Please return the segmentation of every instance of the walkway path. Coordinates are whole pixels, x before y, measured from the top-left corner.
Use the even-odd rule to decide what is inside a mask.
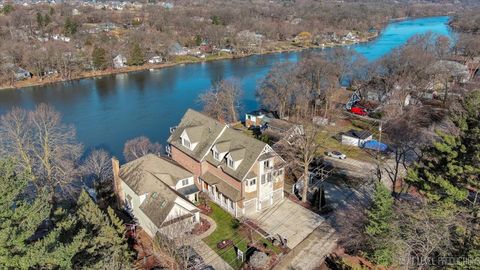
[[[213,266],[217,270],[233,270],[233,268],[227,263],[213,250],[203,241],[201,239],[205,238],[215,231],[217,226],[215,221],[209,217],[201,213],[201,218],[206,220],[212,225],[208,230],[197,237],[198,240],[193,242],[192,246],[201,257],[206,259],[205,264]]]

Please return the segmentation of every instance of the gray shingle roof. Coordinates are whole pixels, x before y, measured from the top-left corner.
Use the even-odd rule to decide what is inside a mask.
[[[138,195],[142,195],[148,193],[147,197],[139,207],[145,214],[157,227],[161,227],[169,213],[175,205],[175,200],[180,197],[187,201],[182,195],[169,187],[175,185],[179,180],[191,177],[193,175],[175,162],[150,154],[125,164],[121,166],[119,175],[123,182],[127,185]]]
[[[214,175],[209,172],[205,172],[202,176],[199,177],[210,185],[215,185],[220,192],[230,199],[235,202],[239,201],[241,198],[241,194],[240,190],[237,189],[226,182],[220,178]]]
[[[242,132],[229,127],[199,112],[189,109],[185,114],[177,127],[168,140],[168,142],[177,148],[198,161],[202,161],[203,156],[210,163],[218,167],[219,166],[223,171],[239,181],[243,180],[267,144],[248,135]],[[188,149],[182,145],[180,136],[184,130],[193,127],[201,126],[200,125],[204,127],[201,140],[193,151]],[[233,159],[242,161],[236,170],[229,168],[226,164],[225,159],[218,161],[214,159],[211,149],[214,145],[231,154]]]
[[[355,138],[361,139],[365,139],[371,136],[373,134],[369,131],[363,130],[356,130],[352,129],[347,132],[346,131],[343,135]]]
[[[178,181],[186,178],[193,177],[192,173],[188,171],[172,160],[168,160],[153,154],[148,154],[140,158],[127,163],[121,166],[120,171],[120,176],[124,182],[135,187],[133,190],[139,194],[145,193],[142,186],[148,183],[153,183],[157,180],[151,181],[148,178],[157,178],[170,186],[175,186]]]
[[[210,118],[203,114],[191,109],[188,109],[175,130],[168,139],[168,142],[196,160],[200,161],[206,153],[206,152],[210,150],[210,147],[221,132],[225,126],[225,125],[218,122]],[[192,152],[181,144],[181,135],[186,128],[189,137],[192,136],[196,138],[199,136],[198,144]],[[204,127],[201,129],[196,128],[190,129],[193,127],[200,127],[198,126]]]
[[[238,130],[228,127],[220,137],[218,141],[229,141],[230,143],[228,152],[231,154],[234,160],[242,160],[239,166],[234,170],[228,167],[225,160],[218,161],[214,159],[212,153],[209,153],[206,158],[207,161],[216,166],[220,166],[223,171],[240,181],[243,180],[265,147],[266,143],[251,137]]]

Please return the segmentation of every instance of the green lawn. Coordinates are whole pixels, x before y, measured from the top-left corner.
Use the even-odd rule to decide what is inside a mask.
[[[356,130],[366,129],[374,134],[374,139],[378,139],[378,134],[377,127],[369,123],[359,120],[357,120],[352,123],[351,121],[339,121],[339,124],[335,126],[328,126],[324,127],[317,137],[317,141],[320,146],[319,154],[324,154],[324,152],[336,150],[346,154],[348,158],[350,158],[368,162],[372,162],[373,158],[364,150],[358,147],[347,145],[343,145],[336,137],[340,137],[339,133],[345,132],[351,129],[358,129]]]
[[[234,269],[238,269],[241,266],[242,262],[235,259],[236,255],[233,248],[227,248],[219,250],[216,245],[221,241],[227,239],[233,240],[234,244],[238,247],[245,252],[247,248],[248,240],[244,236],[240,234],[238,229],[234,229],[232,226],[234,222],[234,217],[217,205],[213,202],[209,202],[212,209],[210,216],[217,224],[217,228],[212,234],[202,240],[215,251],[215,252],[221,256],[223,260],[230,264]]]
[[[242,225],[236,229],[233,228],[235,218],[213,202],[208,202],[212,209],[212,213],[209,215],[217,224],[216,230],[209,236],[203,239],[204,242],[218,254],[222,257],[222,259],[231,265],[235,269],[239,269],[242,263],[242,262],[236,259],[236,254],[233,247],[218,250],[217,245],[221,240],[231,239],[237,247],[245,253],[247,249],[248,239],[248,235],[245,230],[242,230]],[[256,241],[266,243],[267,247],[277,254],[281,252],[280,248],[274,246],[267,240],[254,231],[252,237]]]

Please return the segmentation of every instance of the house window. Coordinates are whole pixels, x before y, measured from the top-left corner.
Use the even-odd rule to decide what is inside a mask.
[[[213,150],[213,156],[215,160],[219,161],[220,159],[220,157],[218,151]]]
[[[183,179],[182,182],[182,186],[186,186],[189,185],[189,179]]]
[[[230,201],[230,208],[233,209],[234,209],[234,202],[232,201]]]
[[[234,169],[234,162],[231,158],[227,158],[227,166],[233,169]]]
[[[182,138],[182,145],[189,149],[191,149],[191,145],[190,141],[184,138]]]
[[[250,186],[254,186],[256,183],[256,179],[252,179],[251,181],[250,179]]]
[[[264,171],[265,170],[266,170],[270,168],[270,160],[267,160],[263,162]]]

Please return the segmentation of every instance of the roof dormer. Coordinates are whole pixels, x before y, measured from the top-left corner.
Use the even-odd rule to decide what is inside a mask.
[[[232,168],[230,169],[236,170],[243,160],[245,156],[246,151],[245,148],[239,148],[241,149],[236,149],[232,150],[228,153],[226,157],[227,159],[227,167]]]
[[[230,146],[230,142],[228,141],[224,141],[216,144],[212,147],[212,154],[214,159],[218,161],[220,161],[224,158],[228,151]]]
[[[181,140],[181,144],[188,149],[192,151],[193,151],[199,142],[202,136],[203,131],[203,127],[199,126],[195,126],[197,127],[193,127],[185,128],[180,136]]]

